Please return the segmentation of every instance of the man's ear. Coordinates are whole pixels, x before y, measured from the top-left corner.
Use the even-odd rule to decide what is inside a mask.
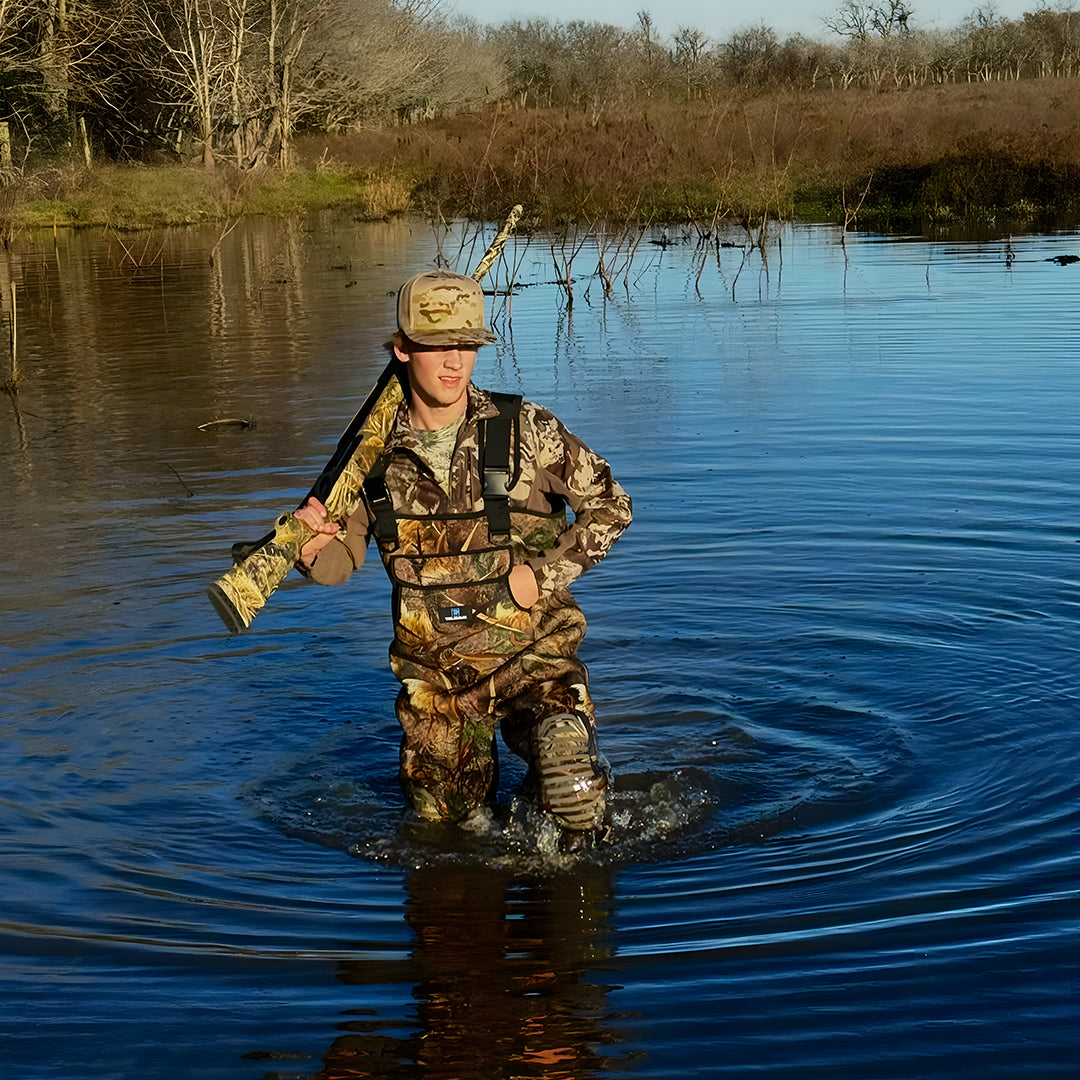
[[[411,358],[409,353],[404,347],[404,342],[395,334],[392,340],[392,346],[395,357],[402,363],[408,363]]]

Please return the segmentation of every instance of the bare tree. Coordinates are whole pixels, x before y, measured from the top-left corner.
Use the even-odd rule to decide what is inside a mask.
[[[464,68],[464,57],[471,54],[476,60],[496,53],[496,45],[491,41],[481,50],[444,22],[439,0],[352,0],[352,4],[340,1],[333,14],[320,21],[309,40],[306,56],[312,60],[305,76],[304,109],[315,113],[326,126],[339,128],[370,120],[409,120],[437,114],[445,101],[487,101],[486,91],[500,93],[505,76],[486,58],[475,73]],[[529,46],[530,35],[526,32],[519,40],[522,71],[529,71],[537,52]],[[471,80],[484,79],[470,91],[466,84]]]
[[[193,115],[204,166],[209,169],[215,165],[214,145],[222,96],[227,82],[229,57],[227,23],[222,16],[226,9],[212,0],[175,0],[174,3],[154,5],[147,1],[142,10],[143,28],[149,40],[158,47],[156,74],[171,93],[170,107]]]
[[[489,31],[489,40],[502,57],[509,90],[520,106],[550,104],[554,93],[554,73],[551,59],[563,48],[561,28],[551,20],[543,18],[525,21],[513,20],[503,23]]]
[[[1043,5],[1037,11],[1025,13],[1017,29],[1027,48],[1029,56],[1037,66],[1037,74],[1044,76],[1070,77],[1080,71],[1080,13],[1070,7],[1058,11]]]
[[[573,20],[566,25],[566,46],[559,58],[559,69],[568,89],[571,102],[579,107],[588,109],[595,123],[605,106],[622,95],[628,81],[628,74],[624,59],[629,34],[619,27],[596,21]]]
[[[908,22],[913,13],[913,9],[901,0],[886,0],[886,2],[876,5],[873,10],[872,25],[876,33],[882,38],[889,38],[895,35],[908,33],[909,29]]]
[[[435,82],[433,102],[441,111],[448,112],[482,107],[492,102],[504,99],[507,91],[505,72],[497,52],[485,38],[484,28],[476,20],[456,15],[445,27],[439,20],[430,20],[428,33],[434,46],[433,66],[437,66],[440,72]]]
[[[1000,61],[998,53],[1000,32],[1005,20],[998,17],[995,3],[989,2],[974,8],[961,27],[964,50],[964,62],[965,74],[968,80],[988,80]]]
[[[229,121],[231,127],[234,158],[239,163],[244,161],[249,155],[248,120],[250,94],[250,81],[247,75],[245,59],[253,16],[251,0],[227,0],[225,27],[228,53],[225,79],[228,87]]]
[[[66,122],[69,116],[68,101],[69,79],[69,57],[67,45],[69,34],[67,0],[45,0],[42,6],[41,23],[40,67],[42,77],[44,102],[51,116],[57,121]]]
[[[221,148],[229,145],[238,164],[251,166],[267,160],[276,149],[277,162],[285,169],[290,165],[293,133],[298,113],[296,95],[297,67],[307,34],[329,9],[328,0],[175,0],[171,3],[142,0],[141,20],[148,41],[158,48],[153,74],[168,92],[168,108],[192,119],[205,166],[211,169]]]
[[[673,39],[674,45],[674,58],[676,66],[681,72],[687,100],[700,96],[704,79],[704,63],[710,44],[709,36],[699,29],[688,26],[681,26]]]
[[[662,82],[662,70],[663,50],[660,45],[653,17],[647,9],[642,9],[637,12],[638,26],[637,40],[641,71],[640,84],[647,97],[652,97]]]
[[[118,81],[116,70],[102,64],[104,47],[123,38],[124,0],[112,4],[102,0],[0,0],[0,112],[14,122],[28,144],[35,136],[46,135],[46,141],[68,142],[85,129],[83,113]]]
[[[5,76],[5,111],[16,112],[22,100],[30,95],[26,92],[37,89],[39,69],[35,62],[28,32],[32,9],[35,5],[18,0],[1,0],[0,5],[0,68]],[[12,92],[16,86],[21,92],[17,95]]]
[[[869,5],[855,0],[846,0],[841,8],[831,16],[822,18],[822,23],[826,28],[839,36],[860,40],[866,40],[870,37],[871,23],[871,13]]]
[[[298,60],[307,35],[320,20],[326,17],[330,9],[326,0],[269,0],[269,29],[267,39],[267,59],[269,75],[269,93],[271,108],[269,134],[277,131],[279,140],[278,163],[282,169],[288,169],[292,163],[293,134],[298,112],[295,92]],[[266,147],[265,138],[260,145]]]
[[[776,73],[775,68],[779,52],[779,45],[775,31],[763,22],[753,26],[746,27],[732,34],[722,45],[724,72],[730,80],[743,86],[761,86],[772,80]]]
[[[869,40],[873,36],[888,38],[896,34],[907,32],[909,20],[914,10],[902,0],[885,0],[875,3],[858,0],[845,0],[840,9],[833,15],[822,20],[824,27],[839,35],[861,41]]]

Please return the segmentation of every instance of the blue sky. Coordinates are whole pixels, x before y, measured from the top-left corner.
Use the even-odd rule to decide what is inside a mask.
[[[781,39],[795,31],[822,38],[826,33],[820,20],[841,8],[842,0],[760,0],[749,4],[727,3],[709,3],[705,0],[458,0],[447,5],[462,14],[474,16],[483,23],[498,23],[508,19],[546,16],[559,21],[582,19],[630,27],[637,26],[636,12],[643,8],[649,10],[660,33],[668,37],[685,25],[700,29],[715,39],[722,39],[733,30],[762,21],[773,28]],[[975,0],[908,0],[913,10],[913,24],[955,27],[980,4]],[[1040,0],[998,0],[996,7],[999,14],[1013,19],[1042,5]]]

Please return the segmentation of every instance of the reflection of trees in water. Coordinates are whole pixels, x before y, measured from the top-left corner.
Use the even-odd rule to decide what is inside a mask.
[[[419,1030],[403,1038],[381,1034],[386,1024],[373,1019],[349,1021],[325,1057],[319,1080],[365,1077],[467,1077],[540,1076],[553,1080],[593,1077],[605,1069],[605,1059],[593,1048],[618,1039],[602,1025],[608,988],[587,978],[611,953],[606,926],[612,884],[604,870],[561,874],[542,881],[523,881],[496,870],[442,866],[421,868],[409,878],[407,920],[414,934],[413,963]],[[337,974],[342,983],[363,985],[379,979],[368,964],[344,963]]]

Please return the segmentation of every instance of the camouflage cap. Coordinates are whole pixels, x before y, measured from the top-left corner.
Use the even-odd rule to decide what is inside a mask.
[[[485,326],[483,293],[479,284],[473,278],[446,271],[432,271],[415,275],[403,284],[398,295],[398,327],[404,335],[418,344],[435,345],[478,345],[494,343],[498,338]]]

